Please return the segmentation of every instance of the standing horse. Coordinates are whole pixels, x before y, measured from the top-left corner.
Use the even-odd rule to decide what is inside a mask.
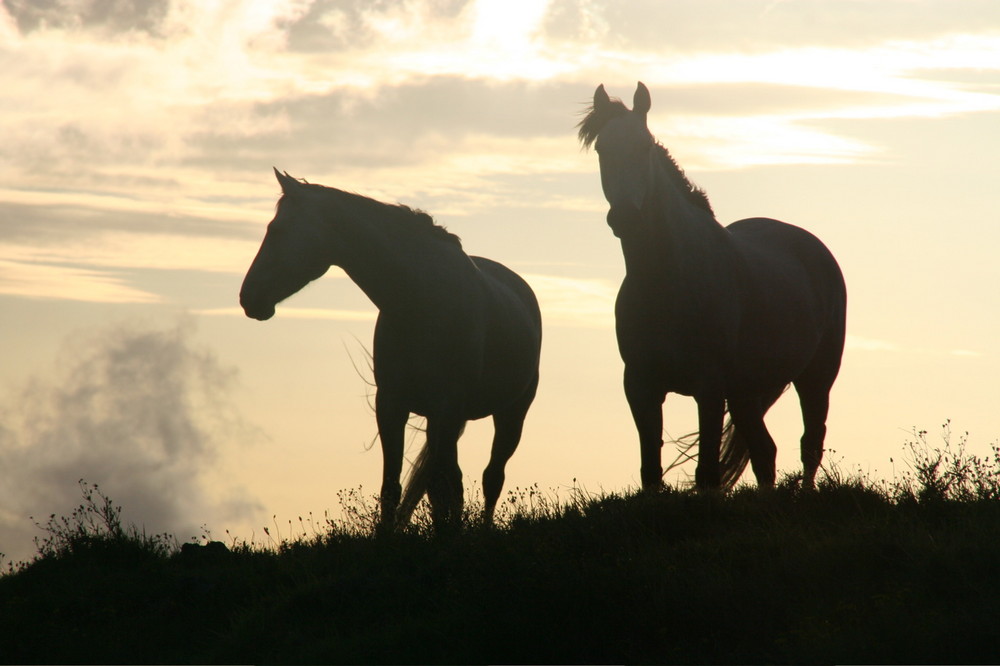
[[[493,415],[495,430],[490,460],[483,474],[484,520],[489,525],[504,481],[504,468],[520,441],[523,422],[537,389],[542,320],[533,291],[518,275],[495,261],[466,255],[458,238],[435,224],[427,214],[323,186],[301,182],[274,169],[283,193],[258,253],[243,282],[239,300],[247,316],[264,321],[275,314],[275,305],[323,275],[331,265],[339,265],[379,309],[374,335],[373,369],[376,386],[375,409],[383,456],[383,480],[380,497],[382,526],[405,523],[426,491],[436,527],[459,522],[463,504],[462,474],[458,466],[457,443],[467,421]],[[427,441],[412,468],[405,495],[400,484],[406,424],[411,413],[425,416]]]
[[[776,447],[764,423],[764,414],[791,382],[798,392],[804,425],[801,447],[804,486],[811,487],[822,458],[830,391],[840,367],[845,335],[846,287],[837,262],[821,241],[803,229],[768,218],[743,219],[723,228],[716,220],[706,195],[688,180],[666,149],[655,141],[646,124],[651,101],[647,88],[639,82],[630,112],[621,101],[609,98],[602,85],[597,88],[591,108],[579,126],[579,139],[598,152],[603,192],[610,205],[607,222],[621,243],[627,271],[615,306],[618,347],[625,365],[624,390],[640,439],[642,485],[647,490],[661,486],[662,406],[668,391],[694,397],[698,405],[699,451],[695,480],[700,489],[728,487],[735,483],[750,460],[760,488],[774,486]],[[723,437],[723,420],[727,407],[733,424]]]

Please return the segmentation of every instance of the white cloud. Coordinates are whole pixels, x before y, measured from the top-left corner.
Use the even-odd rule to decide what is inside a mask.
[[[99,274],[75,268],[85,266],[97,269],[132,269],[177,270],[239,273],[245,271],[256,252],[257,247],[254,243],[232,239],[175,235],[117,232],[106,232],[87,236],[77,235],[59,244],[0,242],[0,251],[11,271],[16,264],[20,271],[36,270],[39,278],[48,272],[53,283],[67,279],[62,285],[62,291],[67,294],[78,288],[69,277],[73,276],[85,278],[84,282],[91,282],[99,278]],[[4,283],[17,275],[13,273],[0,277],[0,290]]]
[[[861,141],[832,134],[801,123],[809,118],[804,114],[774,114],[757,116],[735,117],[676,116],[663,118],[662,134],[670,137],[671,151],[689,156],[686,166],[703,170],[722,169],[785,164],[845,164],[857,162],[879,154],[878,149]],[[657,123],[655,116],[650,122]]]

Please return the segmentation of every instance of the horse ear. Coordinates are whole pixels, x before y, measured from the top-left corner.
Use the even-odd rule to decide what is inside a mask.
[[[640,81],[635,92],[633,100],[633,112],[642,116],[645,116],[651,108],[651,99],[649,91],[645,85]]]
[[[593,101],[593,109],[599,109],[610,104],[610,98],[602,84],[600,84],[595,91]]]
[[[276,177],[282,189],[283,193],[287,194],[298,183],[286,172],[279,172],[276,167],[272,167]]]

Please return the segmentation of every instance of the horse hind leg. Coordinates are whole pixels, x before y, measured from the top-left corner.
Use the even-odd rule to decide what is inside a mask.
[[[823,457],[826,432],[826,424],[829,408],[829,395],[840,368],[843,349],[843,321],[839,328],[830,331],[813,360],[802,375],[793,382],[799,397],[804,429],[801,441],[801,458],[803,465],[803,487],[810,488],[814,486],[816,473],[820,466]]]
[[[795,385],[799,398],[804,428],[803,434],[801,438],[801,458],[803,466],[803,487],[808,488],[814,487],[816,474],[822,461],[826,431],[826,423],[829,407],[829,394],[830,386],[823,384],[818,385],[809,383],[805,381],[796,381]]]
[[[759,488],[773,488],[776,478],[776,458],[777,448],[764,422],[765,406],[761,396],[753,395],[729,399],[729,410],[736,430],[745,441],[750,452],[750,460]]]
[[[537,382],[537,377],[529,389],[514,406],[493,416],[495,430],[490,459],[483,473],[483,488],[484,496],[483,525],[492,526],[495,509],[505,480],[505,467],[519,445],[527,412],[534,398]]]
[[[483,523],[486,527],[492,525],[496,506],[505,481],[505,466],[514,453],[520,441],[523,425],[523,417],[505,415],[494,415],[495,431],[489,463],[484,470],[482,478],[484,496]]]

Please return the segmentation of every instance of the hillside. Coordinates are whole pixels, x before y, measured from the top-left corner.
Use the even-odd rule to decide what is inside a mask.
[[[471,523],[459,534],[432,536],[424,514],[409,534],[377,535],[373,529],[374,503],[356,492],[342,495],[346,518],[302,528],[303,534],[272,546],[218,543],[177,545],[166,535],[148,536],[118,522],[118,510],[98,489],[85,486],[85,502],[72,517],[51,520],[37,559],[0,576],[0,659],[6,662],[287,662],[507,662],[561,663],[616,662],[906,662],[971,663],[1000,661],[1000,476],[996,462],[929,456],[904,481],[891,484],[828,477],[815,492],[802,491],[789,477],[771,494],[744,487],[728,494],[705,495],[671,488],[655,496],[617,495],[557,502],[534,488],[509,492],[502,526],[488,531]]]

